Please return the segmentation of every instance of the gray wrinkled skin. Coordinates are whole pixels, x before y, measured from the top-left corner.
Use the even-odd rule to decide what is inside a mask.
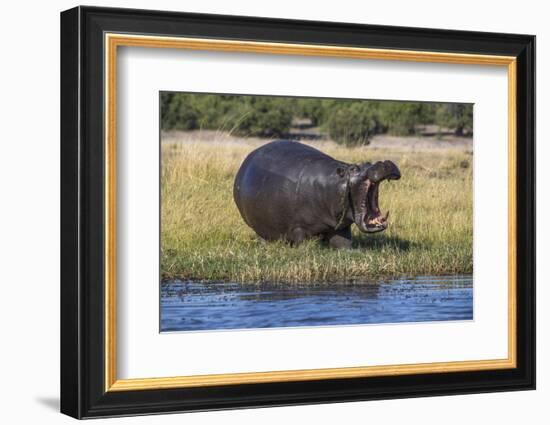
[[[264,240],[283,240],[296,244],[313,237],[320,237],[336,248],[348,248],[352,246],[351,226],[354,222],[362,232],[371,233],[385,230],[388,224],[387,217],[381,214],[378,205],[379,184],[384,180],[401,178],[397,165],[390,161],[372,163],[350,164],[337,160],[316,149],[298,142],[281,140],[268,143],[250,153],[241,165],[234,182],[234,200],[244,221]]]

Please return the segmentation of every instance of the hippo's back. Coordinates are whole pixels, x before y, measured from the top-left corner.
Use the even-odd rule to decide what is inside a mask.
[[[243,162],[236,176],[234,186],[234,200],[245,222],[251,227],[262,237],[269,240],[284,238],[291,229],[295,213],[294,208],[301,175],[305,166],[314,161],[333,160],[328,156],[309,146],[296,142],[280,140],[268,143],[251,152]]]

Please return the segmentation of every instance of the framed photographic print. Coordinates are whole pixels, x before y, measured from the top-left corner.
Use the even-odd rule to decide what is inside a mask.
[[[79,418],[530,389],[535,388],[535,267],[534,36],[86,7],[78,7],[61,13],[61,191],[62,195],[61,368],[61,412]]]

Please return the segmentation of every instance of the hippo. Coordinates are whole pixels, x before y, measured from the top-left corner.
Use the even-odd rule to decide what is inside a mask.
[[[311,238],[319,238],[335,248],[352,248],[351,226],[354,222],[363,233],[374,233],[387,229],[389,211],[382,215],[378,204],[380,183],[385,180],[398,180],[401,176],[400,171],[394,163],[387,160],[374,163],[349,164],[338,160],[310,146],[291,140],[276,140],[268,143],[254,150],[246,157],[236,175],[233,190],[234,200],[243,219],[260,237],[268,241],[281,240],[296,244]]]

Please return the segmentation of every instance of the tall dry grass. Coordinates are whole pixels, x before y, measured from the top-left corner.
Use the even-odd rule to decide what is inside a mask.
[[[259,143],[203,141],[170,144],[162,143],[161,207],[161,269],[164,280],[173,278],[246,282],[274,281],[291,283],[341,281],[358,281],[400,275],[409,276],[439,274],[471,273],[473,265],[472,245],[472,154],[466,150],[446,149],[419,151],[408,149],[375,149],[367,147],[345,148],[330,142],[316,143],[315,147],[340,160],[358,162],[390,159],[400,166],[402,177],[400,181],[382,184],[380,191],[381,210],[391,209],[390,226],[386,231],[375,235],[363,235],[354,227],[354,250],[333,250],[312,239],[294,248],[282,242],[264,242],[242,221],[232,197],[233,179],[243,159]]]

